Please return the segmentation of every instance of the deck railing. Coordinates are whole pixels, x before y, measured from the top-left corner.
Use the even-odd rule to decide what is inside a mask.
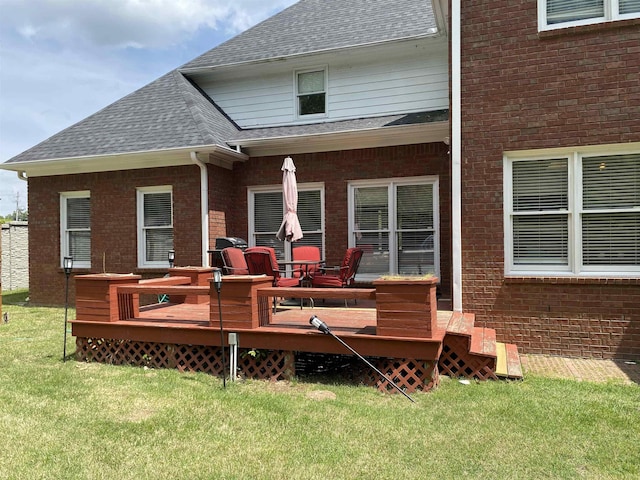
[[[220,311],[224,329],[254,329],[271,324],[274,315],[270,306],[274,297],[355,300],[375,300],[377,334],[396,337],[413,337],[432,338],[437,328],[437,303],[435,293],[436,280],[382,280],[374,282],[374,288],[292,288],[272,287],[272,277],[250,275],[226,276],[219,296],[212,284],[211,269],[193,267],[171,269],[171,277],[140,281],[140,276],[104,274],[76,277],[77,287],[76,303],[77,309],[77,320],[104,322],[113,322],[138,318],[140,313],[140,295],[169,295],[171,303],[209,303],[209,326],[220,328]]]

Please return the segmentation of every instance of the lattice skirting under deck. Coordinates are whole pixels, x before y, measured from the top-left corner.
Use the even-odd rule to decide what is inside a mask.
[[[441,373],[454,378],[461,377],[472,379],[484,380],[491,379],[496,380],[495,369],[496,358],[480,355],[476,355],[469,353],[469,341],[468,337],[455,335],[446,335],[442,353],[439,360],[439,368]]]
[[[399,388],[408,393],[419,391],[428,391],[438,386],[439,382],[439,374],[437,361],[433,361],[413,359],[381,358],[369,358],[368,360],[398,386]],[[378,373],[364,365],[360,376],[360,380],[363,384],[377,388],[380,392],[397,393],[397,390],[387,381],[381,378]]]
[[[114,340],[77,337],[76,360],[81,361],[92,361],[109,364],[145,366],[155,368],[174,368],[180,371],[202,372],[218,376],[222,374],[222,353],[220,347],[170,344],[124,340]],[[409,393],[417,391],[428,391],[439,385],[439,374],[437,361],[372,357],[368,360],[397,384],[400,388]],[[238,375],[248,378],[266,380],[290,380],[296,375],[295,353],[290,351],[266,350],[255,351],[247,349],[240,349],[238,357]],[[355,357],[351,357],[350,377],[363,384],[374,387],[381,391],[393,393],[397,391],[374,371]],[[228,369],[229,361],[229,350],[226,354]]]
[[[222,375],[222,350],[218,347],[141,342],[125,340],[113,340],[77,337],[76,342],[76,360],[81,361],[93,361],[106,364],[146,366],[156,368],[175,368],[181,371],[202,372],[218,376]],[[287,351],[262,351],[256,356],[249,355],[241,349],[238,360],[238,373],[246,378],[269,380],[289,380],[295,375],[294,353]],[[227,369],[229,364],[229,350],[226,354]]]

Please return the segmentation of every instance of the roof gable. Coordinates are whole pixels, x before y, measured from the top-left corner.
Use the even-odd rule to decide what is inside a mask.
[[[181,70],[199,69],[241,63],[261,61],[316,52],[384,42],[433,34],[437,26],[431,0],[302,0],[288,8],[182,66]]]
[[[160,150],[205,145],[225,145],[225,139],[238,133],[237,127],[206,97],[181,74],[174,70],[145,86],[11,159],[7,163],[60,158],[70,158],[132,152]]]

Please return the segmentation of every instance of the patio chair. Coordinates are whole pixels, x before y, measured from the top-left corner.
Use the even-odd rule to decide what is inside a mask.
[[[355,278],[363,253],[363,249],[354,247],[346,250],[345,255],[340,266],[332,267],[326,267],[320,270],[323,273],[315,275],[312,279],[312,287],[321,287],[344,288],[353,285]],[[348,306],[347,301],[345,298],[345,306]]]
[[[255,275],[263,274],[274,278],[273,283],[273,287],[296,287],[300,286],[301,279],[300,274],[300,270],[298,270],[298,277],[284,277],[285,271],[279,269],[274,249],[270,247],[249,247],[244,253],[248,269],[250,274]],[[276,299],[274,296],[274,313],[276,308]]]
[[[301,273],[295,271],[294,276],[302,276],[304,281],[310,281],[316,273],[323,265],[321,258],[320,248],[313,246],[300,246],[292,249],[292,255],[294,263],[294,269],[299,269]],[[296,264],[295,260],[309,262],[318,262],[314,264]]]
[[[232,275],[245,275],[249,274],[249,271],[243,250],[236,247],[226,247],[221,252],[225,273]]]

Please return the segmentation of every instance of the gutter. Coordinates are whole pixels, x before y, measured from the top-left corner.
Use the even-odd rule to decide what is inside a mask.
[[[191,150],[190,155],[191,161],[200,168],[200,177],[201,223],[201,235],[202,257],[202,266],[207,267],[209,262],[208,260],[209,240],[209,218],[208,189],[208,173],[207,166],[197,158],[197,152]]]
[[[461,32],[461,21],[460,2],[453,0],[451,4],[451,99],[451,143],[450,148],[451,154],[452,214],[452,253],[453,311],[462,312],[462,251],[461,242],[462,232],[461,209],[462,174],[461,169]]]

